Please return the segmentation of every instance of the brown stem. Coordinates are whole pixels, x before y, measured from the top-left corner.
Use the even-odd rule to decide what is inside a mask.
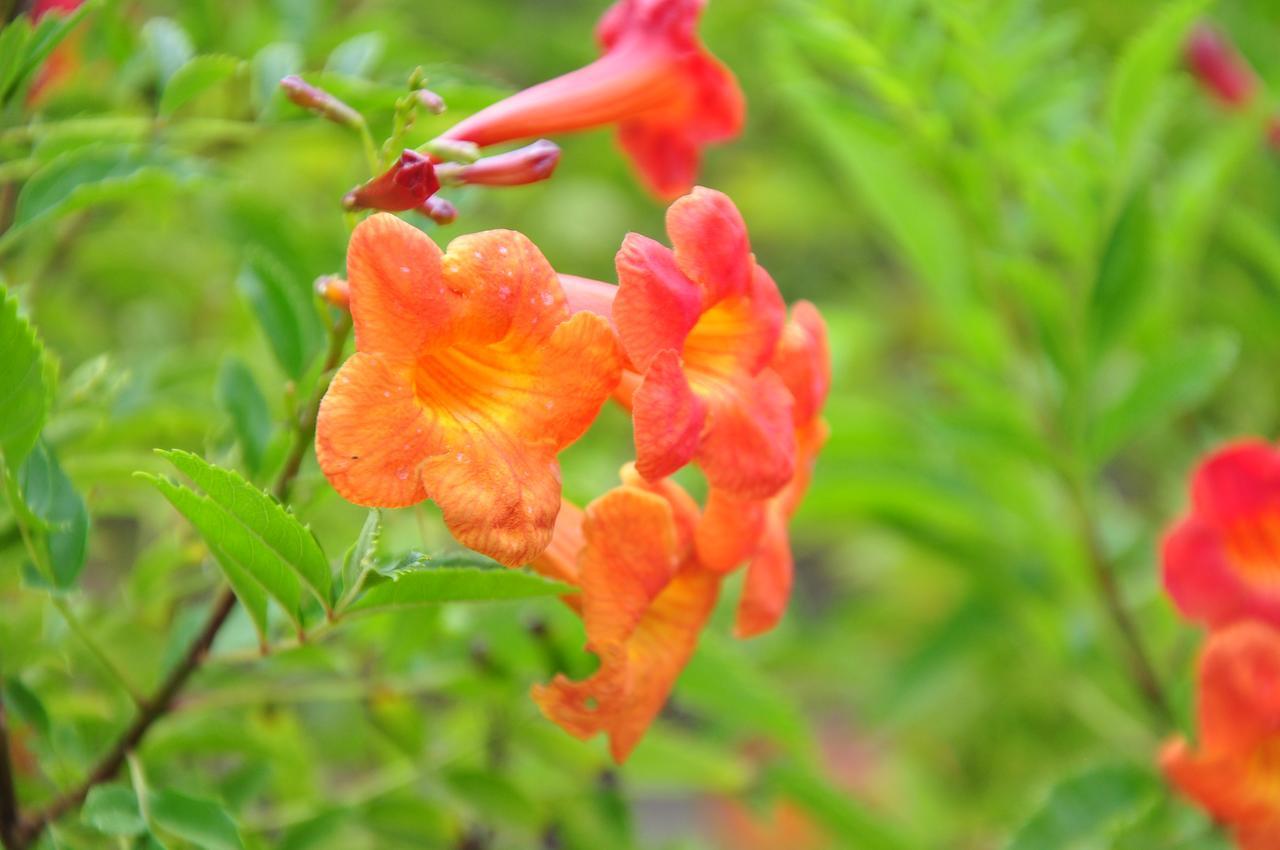
[[[6,716],[3,701],[0,698],[0,844],[7,848],[13,846],[14,833],[18,823],[18,809],[14,776],[11,758]]]
[[[1111,561],[1107,556],[1092,519],[1083,493],[1077,488],[1074,495],[1081,534],[1085,542],[1091,575],[1104,609],[1115,627],[1124,645],[1132,678],[1140,694],[1158,723],[1165,729],[1175,726],[1175,717],[1154,665],[1147,650],[1141,633],[1125,603]]]
[[[40,810],[24,819],[13,821],[15,825],[4,841],[9,850],[26,850],[39,836],[47,825],[83,803],[92,788],[109,780],[116,774],[153,725],[169,711],[175,698],[204,660],[220,630],[227,620],[236,603],[236,597],[229,588],[224,588],[216,599],[203,629],[152,697],[145,701],[138,715],[81,783],[57,797]],[[351,325],[348,317],[342,317],[331,329],[329,347],[318,383],[307,406],[295,424],[293,445],[273,488],[274,495],[282,501],[287,499],[313,435],[320,402],[328,385],[328,377],[340,360]],[[0,708],[0,744],[3,744],[3,714]],[[0,809],[0,824],[4,823],[4,812]]]

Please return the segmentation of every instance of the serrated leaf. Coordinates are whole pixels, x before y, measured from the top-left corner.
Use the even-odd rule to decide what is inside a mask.
[[[146,832],[146,825],[141,815],[136,794],[131,788],[118,784],[98,785],[91,789],[81,809],[80,818],[83,823],[103,834],[115,836],[136,836]]]
[[[157,826],[205,850],[244,850],[236,824],[221,806],[213,801],[189,796],[172,790],[163,790],[150,795],[148,802],[151,818]]]
[[[152,63],[161,83],[166,84],[175,76],[178,71],[192,59],[194,51],[190,38],[183,27],[171,18],[163,17],[156,17],[149,20],[142,28],[142,36]]]
[[[166,85],[159,106],[159,113],[166,116],[170,115],[182,106],[208,89],[236,75],[244,65],[243,61],[233,56],[217,54],[197,56],[186,63],[173,74]]]
[[[1190,337],[1149,360],[1141,370],[1129,391],[1117,402],[1100,414],[1090,427],[1089,442],[1092,455],[1099,462],[1104,461],[1127,442],[1141,434],[1146,429],[1163,423],[1203,402],[1229,373],[1239,352],[1239,344],[1234,334],[1219,332]]]
[[[1121,826],[1138,817],[1160,794],[1160,785],[1149,771],[1126,766],[1106,766],[1092,769],[1062,781],[1052,789],[1042,805],[1011,839],[1005,850],[1070,850],[1109,845],[1105,839]]]
[[[4,287],[0,285],[0,409],[6,413],[0,420],[0,450],[11,470],[16,470],[33,447],[43,426],[52,398],[52,375],[41,344],[33,328],[25,318],[19,315],[17,301]]]
[[[383,51],[384,39],[379,33],[371,32],[354,36],[335,47],[326,61],[325,71],[358,78],[366,76],[377,62]]]
[[[322,346],[323,330],[313,305],[309,286],[304,286],[269,254],[259,250],[251,253],[238,279],[238,289],[250,304],[280,365],[292,379],[300,379]]]
[[[10,677],[4,680],[3,697],[5,705],[12,715],[29,725],[41,736],[47,736],[50,730],[50,718],[40,698],[16,677]]]
[[[1150,206],[1145,193],[1138,192],[1132,197],[1118,218],[1105,244],[1091,292],[1089,307],[1089,325],[1092,345],[1095,352],[1102,352],[1120,335],[1139,304],[1152,270],[1152,226]]]
[[[440,566],[400,572],[395,579],[385,579],[371,586],[348,610],[352,613],[372,613],[460,601],[488,601],[511,600],[563,595],[575,592],[575,588],[522,570]]]
[[[253,91],[259,114],[264,114],[279,96],[279,84],[284,77],[298,72],[302,69],[303,57],[302,50],[298,45],[287,42],[277,42],[266,46],[255,55],[252,61],[252,71]]]
[[[256,473],[261,467],[263,455],[271,437],[272,427],[271,415],[266,401],[248,367],[237,357],[231,356],[224,360],[219,371],[216,390],[216,402],[230,416],[245,465],[252,472]]]
[[[373,567],[382,526],[381,521],[381,512],[376,508],[370,510],[357,538],[345,555],[341,574],[342,586],[341,591],[346,594],[359,579],[360,574]]]
[[[331,589],[331,576],[328,561],[314,535],[279,503],[234,472],[217,467],[191,453],[179,451],[159,452],[201,488],[223,510],[256,536],[263,547],[307,585],[321,603],[328,609]]]
[[[18,473],[20,492],[28,510],[44,524],[44,529],[38,532],[37,544],[43,548],[53,575],[53,585],[59,589],[67,589],[73,585],[83,569],[87,555],[89,517],[86,502],[63,471],[53,451],[42,440],[37,442]]]

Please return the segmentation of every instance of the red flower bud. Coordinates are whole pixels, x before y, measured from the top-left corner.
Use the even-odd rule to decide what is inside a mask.
[[[548,140],[540,140],[527,146],[505,153],[480,159],[470,164],[450,164],[439,166],[436,171],[442,182],[450,184],[470,184],[494,186],[513,186],[534,183],[549,178],[558,164],[561,152],[558,146]]]
[[[438,191],[440,183],[430,158],[413,150],[405,150],[398,161],[387,171],[348,193],[342,202],[347,210],[374,209],[389,211],[403,211],[419,207]]]
[[[295,104],[340,125],[357,128],[363,121],[362,117],[351,107],[341,101],[328,92],[311,85],[295,75],[289,75],[281,80],[280,85],[289,100]]]
[[[434,196],[425,201],[418,210],[439,225],[444,226],[452,223],[456,220],[458,213],[456,206],[446,199]]]
[[[1241,107],[1250,101],[1256,91],[1256,80],[1249,66],[1229,41],[1207,25],[1201,24],[1196,27],[1186,44],[1185,55],[1189,68],[1209,94],[1227,107]]]
[[[439,115],[445,112],[447,108],[445,100],[437,93],[428,89],[418,89],[415,93],[419,104],[424,108],[433,114]]]

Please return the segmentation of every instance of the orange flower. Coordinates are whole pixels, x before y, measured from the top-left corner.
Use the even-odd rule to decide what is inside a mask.
[[[718,577],[700,566],[693,554],[692,535],[698,516],[697,505],[673,482],[650,484],[628,467],[623,470],[623,484],[588,505],[581,526],[582,545],[576,568],[589,651],[600,657],[600,667],[591,677],[577,683],[559,675],[547,686],[534,686],[533,697],[546,715],[573,735],[586,739],[601,731],[608,736],[615,761],[624,761],[657,715],[696,646],[698,635],[714,607],[720,584]]]
[[[785,306],[772,278],[754,260],[742,217],[730,199],[722,193],[700,187],[670,206],[666,225],[675,250],[635,233],[628,235],[616,259],[619,286],[562,277],[572,307],[609,314],[634,374],[624,377],[620,400],[632,407],[637,469],[650,481],[660,480],[696,459],[712,485],[741,498],[765,498],[778,492],[793,475],[795,464],[792,399],[778,373],[769,367],[785,316]]]
[[[1246,440],[1226,446],[1203,460],[1192,481],[1192,510],[1166,534],[1163,547],[1163,578],[1166,589],[1184,617],[1215,627],[1246,619],[1260,619],[1280,626],[1280,450],[1260,440]]]
[[[751,637],[773,629],[785,611],[791,590],[794,567],[787,525],[799,506],[810,483],[816,459],[830,432],[819,416],[831,384],[831,364],[825,323],[814,305],[804,300],[794,305],[791,319],[787,324],[769,366],[781,377],[794,402],[792,410],[797,444],[797,468],[794,476],[777,495],[766,500],[740,498],[718,487],[711,488],[703,521],[697,529],[696,544],[699,558],[709,569],[726,573],[750,558],[735,630],[739,637]]]
[[[52,91],[78,70],[82,63],[82,33],[74,32],[48,56],[39,70],[26,95],[26,103],[29,107],[36,106]],[[29,14],[32,21],[37,22],[51,13],[60,16],[70,15],[83,4],[83,0],[37,0],[32,6]]]
[[[560,477],[556,454],[585,431],[618,381],[619,357],[608,323],[591,314],[570,315],[554,272],[534,245],[515,231],[493,231],[456,238],[444,254],[427,235],[391,215],[375,215],[357,226],[348,251],[350,299],[357,351],[341,368],[321,404],[315,447],[321,468],[340,495],[363,506],[404,507],[428,498],[437,502],[451,531],[462,543],[507,565],[524,564],[548,546],[560,501]]]
[[[1235,625],[1211,636],[1200,659],[1198,704],[1199,716],[1199,749],[1193,750],[1183,739],[1175,739],[1164,746],[1160,758],[1163,771],[1182,793],[1199,803],[1215,818],[1231,827],[1241,850],[1280,850],[1280,743],[1280,632],[1258,622]]]
[[[705,0],[619,0],[602,18],[596,34],[605,54],[590,65],[520,92],[477,113],[446,132],[442,138],[471,141],[480,146],[617,124],[620,143],[653,191],[663,197],[675,197],[694,185],[702,146],[731,139],[740,133],[744,116],[744,99],[731,72],[706,51],[695,30]]]

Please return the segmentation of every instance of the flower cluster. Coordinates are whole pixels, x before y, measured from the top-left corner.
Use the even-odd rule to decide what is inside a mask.
[[[559,148],[540,137],[610,126],[617,128],[619,142],[647,186],[657,195],[668,200],[689,191],[695,182],[703,147],[734,138],[742,129],[745,111],[743,97],[731,72],[709,53],[698,38],[697,23],[706,0],[619,0],[602,18],[596,32],[602,56],[589,65],[521,91],[466,118],[418,150],[407,150],[386,172],[350,192],[343,201],[348,208],[399,211],[418,208],[439,222],[428,200],[444,185],[519,186],[549,178],[559,159]],[[539,138],[526,148],[473,160],[472,154],[495,145]],[[411,110],[429,93],[436,113],[443,108],[438,96],[421,89],[404,102]],[[329,96],[322,108],[307,106],[322,114],[333,114],[336,108]]]
[[[1173,783],[1231,829],[1242,850],[1274,850],[1280,846],[1280,716],[1280,448],[1253,439],[1226,446],[1208,457],[1193,476],[1191,511],[1169,531],[1163,545],[1164,586],[1182,615],[1212,630],[1200,660],[1198,697],[1199,741],[1195,750],[1180,738],[1167,744],[1161,755],[1162,766]]]
[[[746,566],[736,630],[743,637],[767,631],[783,616],[793,578],[787,524],[802,498],[827,430],[821,414],[831,377],[825,325],[814,305],[799,301],[788,314],[777,286],[752,255],[743,217],[725,194],[698,187],[671,205],[667,218],[671,246],[631,233],[617,255],[618,284],[557,275],[538,249],[518,232],[494,231],[459,237],[443,253],[427,235],[390,214],[377,214],[356,227],[348,253],[348,287],[321,284],[331,303],[350,303],[357,350],[338,371],[320,409],[315,445],[320,467],[338,492],[359,505],[397,507],[433,499],[458,541],[509,566],[525,565],[580,589],[566,600],[581,616],[600,669],[583,682],[557,678],[533,694],[547,716],[579,737],[606,732],[616,759],[625,759],[658,712],[691,654],[730,571]],[[622,469],[620,485],[582,508],[562,499],[558,453],[585,432],[610,396],[632,413],[636,460]],[[705,474],[710,494],[701,506],[670,476],[692,462]]]

